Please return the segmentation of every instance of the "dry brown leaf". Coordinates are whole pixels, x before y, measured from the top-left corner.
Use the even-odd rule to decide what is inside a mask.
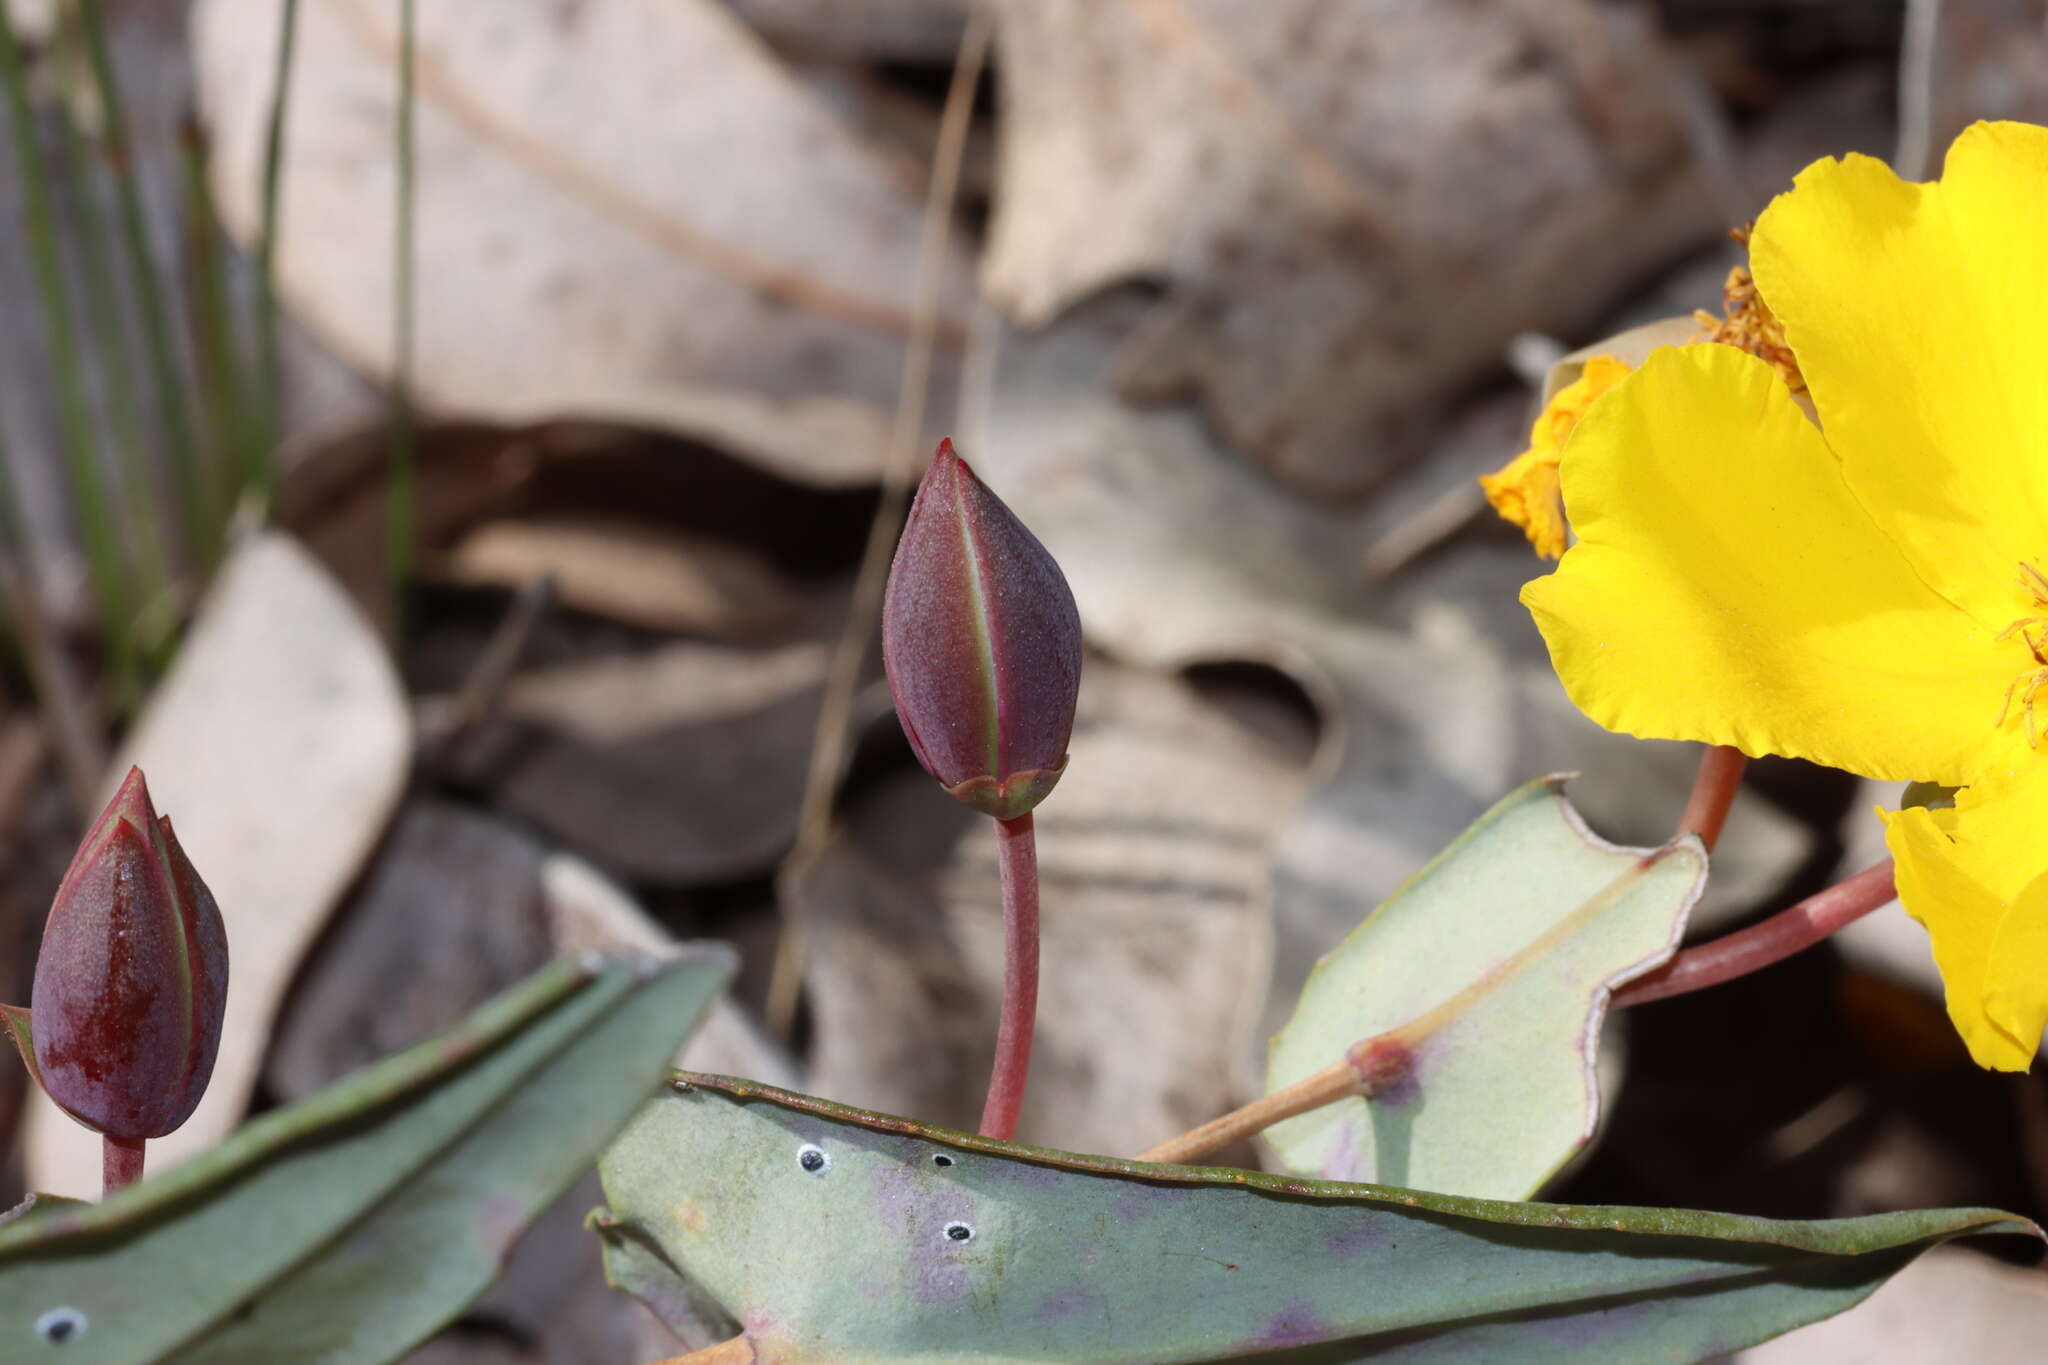
[[[1220,451],[1208,426],[1194,413],[1178,408],[1135,408],[1110,393],[1104,378],[1116,348],[1145,305],[1127,294],[1094,301],[1038,334],[1000,326],[991,333],[993,381],[984,421],[967,428],[963,452],[1063,565],[1091,643],[1125,659],[1167,668],[1205,657],[1273,660],[1289,648],[1293,620],[1342,611],[1357,604],[1360,528],[1354,517],[1304,500]]]
[[[1000,0],[1005,99],[999,191],[985,275],[988,291],[1028,325],[1039,325],[1080,298],[1133,277],[1164,282],[1166,300],[1118,358],[1127,393],[1154,398],[1195,391],[1226,436],[1284,477],[1319,490],[1358,490],[1416,451],[1443,400],[1498,358],[1508,337],[1525,328],[1568,332],[1589,322],[1647,267],[1713,229],[1667,55],[1638,16],[1582,0],[1494,0],[1458,6],[1277,0],[1255,6],[1224,0]]]
[[[519,428],[448,422],[429,425],[417,437],[414,497],[419,553],[431,571],[445,564],[448,551],[505,523],[520,550],[509,554],[502,538],[484,568],[523,588],[537,569],[558,568],[581,585],[592,609],[662,610],[624,571],[627,552],[579,535],[567,549],[544,542],[598,524],[628,543],[669,545],[668,578],[659,591],[670,594],[699,569],[707,590],[726,604],[712,608],[703,589],[694,594],[700,608],[723,621],[748,611],[747,636],[803,634],[834,609],[837,588],[803,594],[801,588],[857,563],[872,514],[866,490],[824,489],[786,480],[697,442],[604,423],[562,421]],[[392,608],[386,542],[390,433],[383,421],[312,432],[294,443],[275,508],[278,522],[303,540],[375,620],[385,623]],[[671,623],[703,613],[677,610]]]
[[[1304,774],[1174,681],[1091,658],[1085,669],[1068,773],[1036,815],[1042,891],[1043,963],[1038,1027],[1023,1138],[1087,1151],[1134,1151],[1228,1109],[1241,1093],[1255,1018],[1265,989],[1269,943],[1269,841],[1303,786]],[[988,821],[947,798],[920,772],[893,776],[853,807],[846,830],[797,879],[793,909],[805,922],[814,1024],[813,1086],[836,1099],[971,1126],[987,1081],[1002,972],[1002,922],[993,838]]]
[[[418,26],[417,387],[425,404],[448,414],[515,423],[565,416],[611,419],[689,434],[812,482],[849,483],[874,477],[897,387],[919,234],[919,176],[852,137],[741,22],[712,0],[592,0],[573,8],[455,0],[423,8]],[[381,377],[391,371],[396,53],[394,7],[371,0],[308,0],[301,12],[278,261],[281,293],[308,327],[358,367]],[[265,0],[204,0],[192,21],[202,103],[214,140],[214,183],[224,221],[245,242],[256,232],[262,151],[279,7]],[[972,285],[958,268],[948,275],[946,312],[956,330]]]
[[[313,1092],[358,1066],[429,1036],[558,954],[590,951],[671,956],[683,948],[616,887],[572,856],[551,852],[502,818],[437,799],[418,798],[402,812],[357,895],[300,986],[280,1027],[266,1076],[288,1100]],[[522,1337],[534,1362],[635,1359],[642,1309],[606,1289],[596,1243],[580,1230],[581,1220],[602,1197],[593,1175],[563,1195],[517,1243],[498,1281],[469,1316]],[[725,1070],[790,1085],[796,1078],[790,1063],[723,997],[680,1053],[679,1065]],[[474,1336],[460,1322],[420,1352],[426,1359],[465,1358]]]
[[[528,820],[613,873],[662,885],[729,880],[766,871],[793,840],[828,651],[816,643],[753,652],[710,643],[686,642],[519,675],[509,686],[499,714],[463,740],[451,754],[450,769],[460,781],[484,789],[499,807]],[[422,703],[421,727],[430,734],[444,729],[448,698],[430,698]]]
[[[681,943],[649,917],[625,890],[576,856],[558,852],[548,856],[542,870],[543,899],[552,937],[559,952],[629,951],[661,958],[680,950]],[[708,1006],[693,1034],[683,1045],[675,1064],[682,1069],[746,1077],[790,1089],[805,1089],[805,1079],[793,1059],[727,995],[721,995]]]
[[[242,543],[222,568],[177,657],[118,756],[115,779],[132,763],[145,769],[158,807],[173,818],[182,844],[220,902],[230,948],[232,981],[218,1059],[207,1094],[184,1127],[150,1145],[153,1171],[212,1145],[240,1122],[256,1081],[276,1010],[304,954],[382,832],[408,777],[411,737],[405,699],[381,645],[338,587],[306,552],[287,536],[266,534]],[[37,1095],[25,1121],[29,1187],[76,1197],[95,1196],[100,1186],[101,1141]]]
[[[1970,3],[1938,6],[1929,107],[1925,167],[1900,169],[1910,179],[1937,176],[1946,147],[1968,124],[1980,119],[2048,122],[2048,29],[2038,0],[1974,0]]]
[[[937,64],[949,62],[957,48],[972,0],[728,0],[735,12],[771,40],[805,54],[864,60],[916,61]]]
[[[2048,1276],[1997,1262],[1980,1253],[1958,1247],[1938,1247],[1916,1259],[1883,1284],[1860,1307],[1731,1356],[1729,1365],[1896,1365],[2033,1365],[2041,1358],[2043,1341],[2048,1339]]]
[[[785,635],[811,614],[812,602],[758,556],[731,544],[614,520],[540,516],[488,522],[456,544],[439,570],[459,582],[515,590],[544,575],[554,578],[561,604],[647,629],[730,639]]]
[[[400,814],[373,865],[279,1020],[265,1074],[274,1091],[290,1101],[311,1094],[351,1071],[451,1026],[485,999],[537,970],[554,955],[541,900],[542,846],[519,829],[491,815],[434,799],[414,798]]]

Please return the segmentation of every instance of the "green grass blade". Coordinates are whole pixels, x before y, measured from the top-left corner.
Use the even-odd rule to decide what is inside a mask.
[[[276,249],[279,234],[285,133],[299,7],[298,0],[284,0],[273,74],[272,95],[266,126],[262,191],[261,234],[258,245],[257,297],[255,322],[259,371],[260,433],[266,453],[266,474],[274,478],[274,451],[281,432],[281,363],[277,337],[277,307],[275,291]]]
[[[116,701],[124,710],[140,699],[124,561],[114,527],[105,480],[99,465],[81,371],[79,344],[65,282],[48,179],[38,145],[23,56],[10,18],[0,13],[0,85],[4,85],[23,195],[31,262],[50,347],[62,442],[94,594],[97,601]]]
[[[248,431],[252,421],[222,259],[222,235],[208,183],[208,151],[204,132],[190,119],[181,126],[180,150],[182,206],[185,229],[185,254],[190,284],[190,313],[206,436],[204,444],[208,455],[198,474],[206,514],[208,559],[217,559],[223,524],[244,487],[259,487],[258,473],[247,466]]]
[[[58,164],[72,169],[70,203],[77,230],[74,238],[81,266],[81,284],[120,481],[119,515],[132,552],[133,586],[139,617],[167,601],[172,577],[159,518],[156,482],[137,400],[136,372],[130,357],[130,332],[119,300],[109,224],[99,202],[99,190],[81,152],[86,134],[67,113],[58,145]],[[167,613],[164,622],[174,624],[174,613]]]
[[[200,563],[211,564],[213,536],[203,486],[192,416],[185,391],[186,380],[175,343],[166,281],[150,248],[148,229],[135,171],[125,107],[110,56],[98,0],[76,0],[96,90],[105,114],[101,145],[114,185],[123,245],[147,352],[158,420],[171,464],[189,556]]]

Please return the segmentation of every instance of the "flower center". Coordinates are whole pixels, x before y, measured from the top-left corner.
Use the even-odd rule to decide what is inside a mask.
[[[2019,565],[2019,586],[2038,614],[2017,618],[1994,637],[1999,642],[2016,638],[2026,646],[2032,661],[2009,685],[1994,726],[2002,729],[2017,702],[2030,748],[2039,748],[2040,735],[2035,716],[2037,701],[2048,702],[2042,695],[2048,687],[2048,575],[2031,563],[2023,562]]]

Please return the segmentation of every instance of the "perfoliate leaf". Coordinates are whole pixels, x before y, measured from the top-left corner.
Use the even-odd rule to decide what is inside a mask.
[[[515,1236],[578,1175],[659,1079],[675,1048],[732,970],[729,955],[705,953],[665,962],[559,963],[481,1007],[458,1027],[246,1126],[219,1148],[137,1184],[104,1204],[40,1203],[0,1226],[0,1360],[75,1365],[382,1362],[396,1359],[455,1315],[490,1283]]]
[[[1157,1165],[1005,1144],[730,1079],[679,1075],[674,1089],[644,1108],[600,1163],[609,1209],[594,1217],[614,1282],[635,1292],[694,1346],[744,1331],[757,1365],[968,1365],[1174,1365],[1179,1362],[1341,1365],[1356,1361],[1686,1361],[1733,1350],[1849,1307],[1930,1244],[1979,1232],[2040,1233],[2026,1220],[1987,1209],[1914,1212],[1800,1223],[1672,1210],[1506,1203],[1218,1169]]]
[[[1366,1180],[1490,1198],[1527,1198],[1592,1136],[1600,1102],[1595,1064],[1600,1025],[1611,989],[1669,960],[1706,880],[1706,858],[1695,839],[1654,850],[1618,847],[1594,837],[1562,795],[1562,778],[1530,783],[1498,804],[1381,906],[1319,963],[1304,988],[1295,1015],[1272,1042],[1267,1081],[1272,1092],[1344,1059],[1353,1044],[1400,1029],[1399,1065],[1375,1098],[1347,1098],[1271,1127],[1264,1138],[1286,1169],[1327,1179]]]

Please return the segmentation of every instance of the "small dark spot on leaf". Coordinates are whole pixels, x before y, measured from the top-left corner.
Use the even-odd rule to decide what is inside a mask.
[[[967,1223],[956,1221],[947,1224],[944,1230],[944,1235],[950,1240],[957,1242],[965,1242],[971,1239],[974,1234],[973,1230]]]
[[[831,1164],[829,1155],[820,1147],[814,1144],[805,1144],[799,1149],[797,1160],[800,1169],[815,1176],[821,1176],[829,1170]]]
[[[87,1326],[86,1314],[74,1307],[64,1306],[50,1309],[39,1316],[34,1325],[35,1334],[45,1341],[61,1344],[74,1340],[83,1335]]]
[[[932,1160],[934,1165],[940,1167],[950,1167],[955,1164],[955,1160],[952,1156],[942,1153],[933,1154]]]

